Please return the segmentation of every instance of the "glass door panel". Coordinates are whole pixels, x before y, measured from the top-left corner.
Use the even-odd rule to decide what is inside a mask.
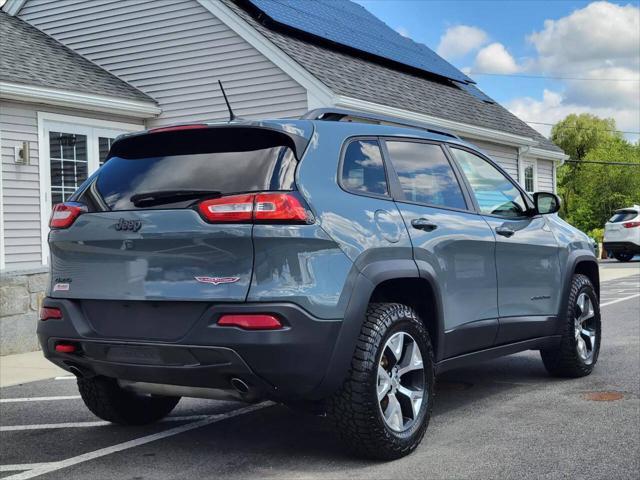
[[[87,135],[54,131],[49,131],[51,195],[50,200],[52,205],[66,201],[73,193],[86,179],[88,175],[88,156]]]

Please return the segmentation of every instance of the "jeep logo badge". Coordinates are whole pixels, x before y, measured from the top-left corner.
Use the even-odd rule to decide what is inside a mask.
[[[120,218],[118,223],[115,224],[115,229],[118,231],[127,231],[127,230],[136,232],[141,229],[142,224],[140,220],[127,220],[123,218]]]

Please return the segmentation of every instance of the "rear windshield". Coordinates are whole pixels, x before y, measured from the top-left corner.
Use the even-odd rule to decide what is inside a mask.
[[[638,214],[637,212],[630,210],[628,211],[619,211],[615,213],[614,214],[609,221],[609,222],[613,223],[617,223],[626,221],[634,219]]]
[[[223,138],[220,133],[208,132],[208,141],[195,142],[185,142],[186,132],[180,135],[150,134],[127,149],[126,145],[112,151],[117,156],[111,156],[98,172],[90,185],[81,196],[80,200],[88,204],[93,211],[116,210],[131,210],[185,207],[204,198],[237,193],[261,191],[285,191],[294,189],[294,178],[297,161],[294,153],[285,136],[263,131],[254,139],[255,131],[250,136],[227,130]],[[146,195],[150,195],[153,201],[140,201]],[[150,142],[145,149],[139,142]],[[198,136],[191,133],[189,137],[193,140]],[[152,155],[145,156],[146,151]]]

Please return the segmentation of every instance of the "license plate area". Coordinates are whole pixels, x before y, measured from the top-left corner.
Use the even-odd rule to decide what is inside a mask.
[[[203,302],[162,301],[122,301],[100,300],[82,300],[81,305],[85,318],[95,333],[94,337],[117,339],[153,341],[175,341],[186,335],[207,309],[210,304]]]

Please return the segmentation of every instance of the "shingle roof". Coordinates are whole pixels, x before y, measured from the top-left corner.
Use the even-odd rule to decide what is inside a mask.
[[[395,107],[444,119],[529,137],[539,142],[539,148],[556,152],[562,151],[549,140],[497,103],[487,103],[450,83],[443,82],[366,59],[321,43],[301,38],[293,32],[266,26],[256,20],[246,11],[230,0],[223,0],[228,7],[333,91],[338,94]]]
[[[474,83],[469,77],[449,63],[425,45],[403,36],[360,5],[351,1],[325,0],[247,0],[276,22],[335,43],[363,52],[437,75],[459,81]]]
[[[110,96],[138,101],[155,102],[152,98],[76,53],[34,27],[16,17],[0,11],[0,73],[0,80],[16,83]]]

